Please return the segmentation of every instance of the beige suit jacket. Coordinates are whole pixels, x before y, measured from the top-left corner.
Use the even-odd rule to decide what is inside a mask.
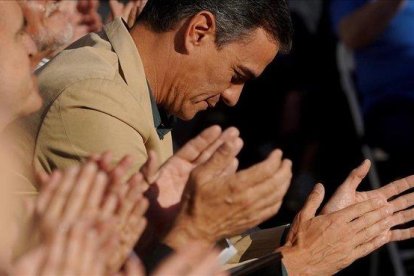
[[[133,155],[135,162],[132,171],[137,171],[146,160],[148,149],[154,150],[162,162],[172,155],[172,141],[170,133],[160,139],[154,126],[150,98],[144,70],[138,51],[122,20],[118,19],[105,27],[103,32],[86,36],[64,51],[42,68],[38,74],[40,89],[44,102],[43,108],[36,114],[19,122],[19,140],[18,149],[24,157],[32,153],[35,158],[31,161],[37,170],[43,170],[50,173],[55,168],[65,168],[84,160],[93,153],[101,153],[108,150],[112,151],[116,161],[128,154]]]

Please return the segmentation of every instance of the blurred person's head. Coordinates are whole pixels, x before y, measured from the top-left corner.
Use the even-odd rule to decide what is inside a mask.
[[[52,56],[56,51],[70,43],[72,39],[74,31],[66,11],[60,8],[60,3],[54,0],[25,0],[20,1],[25,17],[28,23],[27,30],[35,42],[40,52],[44,56]]]
[[[287,5],[285,0],[169,0],[153,0],[148,2],[138,19],[134,29],[147,29],[149,34],[165,38],[161,44],[170,43],[170,53],[164,55],[169,57],[169,62],[174,65],[169,68],[165,78],[167,83],[151,83],[151,70],[146,70],[150,83],[156,90],[165,87],[162,92],[155,91],[157,102],[170,113],[186,120],[193,118],[197,112],[215,106],[220,99],[230,106],[234,106],[237,102],[246,81],[259,76],[279,51],[286,51],[290,49],[292,34],[292,25]],[[137,36],[136,41],[141,55],[140,41],[147,38]],[[148,58],[147,63],[155,62]],[[143,59],[145,67],[145,52]],[[160,75],[157,71],[154,75]]]
[[[31,113],[40,108],[42,102],[39,94],[37,84],[30,65],[30,56],[36,54],[36,47],[32,40],[25,30],[26,26],[21,9],[16,1],[0,1],[0,131],[2,131],[6,125],[17,118]]]
[[[96,32],[102,30],[102,18],[98,12],[99,4],[100,4],[99,0],[61,0],[59,3],[61,10],[66,12],[71,23],[74,29],[74,32],[71,43],[91,32]]]

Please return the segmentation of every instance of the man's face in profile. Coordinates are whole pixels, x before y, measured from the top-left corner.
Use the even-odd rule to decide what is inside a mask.
[[[180,76],[175,86],[175,98],[173,103],[166,110],[184,120],[190,120],[200,111],[213,107],[222,99],[226,105],[233,106],[238,102],[242,90],[246,81],[257,77],[263,72],[265,68],[275,57],[279,49],[278,43],[269,38],[267,33],[260,28],[252,31],[247,37],[235,42],[231,42],[219,48],[216,45],[214,41],[205,44],[191,54],[180,72]]]
[[[41,100],[36,83],[30,64],[29,55],[34,55],[36,52],[36,47],[31,39],[25,31],[25,26],[22,12],[20,7],[16,1],[0,1],[0,97],[0,116],[2,120],[8,120],[31,113],[40,108]],[[1,122],[5,124],[10,122]]]

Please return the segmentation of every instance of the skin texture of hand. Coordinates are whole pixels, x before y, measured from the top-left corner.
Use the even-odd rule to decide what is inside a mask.
[[[112,21],[115,17],[122,17],[127,23],[129,27],[133,27],[135,23],[137,17],[141,12],[145,6],[147,2],[147,0],[130,0],[128,3],[124,4],[120,2],[117,0],[109,0],[109,4],[111,12],[110,17],[109,15],[108,21]]]
[[[389,202],[393,208],[392,222],[391,227],[403,224],[408,222],[414,220],[414,210],[410,209],[406,210],[414,205],[414,193],[401,194],[414,187],[414,176],[410,176],[390,183],[387,185],[375,190],[363,192],[357,192],[356,189],[368,173],[371,164],[369,160],[365,160],[360,166],[352,171],[347,178],[330,199],[323,209],[322,214],[331,213],[335,211],[340,210],[353,204],[376,198],[380,198]],[[409,239],[414,237],[414,228],[387,230],[387,242]]]
[[[219,252],[208,247],[206,247],[200,244],[190,244],[181,250],[175,253],[162,262],[151,275],[154,276],[162,276],[166,275],[173,276],[188,276],[211,275],[224,276],[229,275],[224,271],[223,271],[218,261]],[[145,275],[144,267],[139,259],[133,254],[126,263],[124,271],[116,274],[115,276],[141,276]]]
[[[140,174],[133,175],[126,183],[120,180],[131,164],[131,157],[126,157],[112,168],[108,168],[107,172],[99,171],[96,162],[90,161],[85,165],[68,169],[64,173],[54,172],[50,178],[43,176],[44,181],[48,181],[40,193],[36,206],[35,219],[37,228],[45,235],[51,234],[58,225],[65,227],[72,225],[80,218],[97,217],[102,221],[113,219],[117,221],[111,225],[114,231],[113,235],[119,238],[119,245],[112,253],[111,262],[107,264],[107,270],[115,273],[124,262],[145,229],[146,223],[144,215],[148,207],[148,202],[142,194],[144,190],[143,179]]]
[[[212,250],[200,244],[188,244],[187,246],[170,257],[159,266],[152,274],[152,276],[161,276],[165,275],[174,276],[187,276],[210,275],[218,275],[222,276],[229,275],[224,271],[223,271],[218,261],[219,252],[216,250]]]
[[[207,129],[184,145],[179,151],[170,158],[158,169],[156,164],[155,155],[150,152],[148,162],[142,167],[141,171],[148,183],[151,183],[146,195],[150,202],[150,208],[147,217],[159,237],[169,229],[181,206],[182,195],[192,171],[197,166],[207,161],[212,155],[223,143],[228,142],[231,146],[238,145],[238,150],[233,152],[231,157],[234,163],[230,169],[237,170],[238,161],[234,158],[238,153],[242,145],[238,130],[234,128],[230,128],[222,132],[218,126],[214,126]]]
[[[183,196],[183,206],[172,229],[165,239],[165,243],[176,249],[183,247],[190,241],[199,241],[210,245],[219,240],[242,232],[257,225],[277,213],[281,205],[284,196],[289,186],[291,178],[291,161],[282,159],[282,154],[281,150],[276,150],[264,161],[245,170],[235,173],[237,166],[234,154],[239,151],[242,145],[237,143],[233,144],[226,142],[212,155],[210,159],[193,170]]]
[[[104,275],[106,261],[112,252],[111,244],[104,251],[101,245],[101,239],[96,228],[90,223],[83,221],[79,221],[68,228],[62,227],[58,227],[49,241],[43,241],[41,245],[31,251],[20,258],[16,263],[10,275],[40,276],[61,275],[77,275],[81,276],[96,275]]]
[[[324,196],[324,186],[318,183],[308,198],[303,208],[296,217],[287,238],[287,243],[279,249],[283,256],[283,262],[289,274],[296,275],[332,275],[351,264],[355,260],[367,255],[381,246],[387,241],[384,232],[390,227],[391,223],[390,215],[392,214],[392,209],[386,201],[381,199],[373,199],[357,203],[339,211],[330,214],[315,216],[316,212],[323,200]]]

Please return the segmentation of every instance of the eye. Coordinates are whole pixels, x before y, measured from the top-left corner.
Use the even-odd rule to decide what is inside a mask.
[[[246,78],[236,71],[235,72],[235,73],[232,78],[231,81],[234,84],[242,84],[246,82]]]

